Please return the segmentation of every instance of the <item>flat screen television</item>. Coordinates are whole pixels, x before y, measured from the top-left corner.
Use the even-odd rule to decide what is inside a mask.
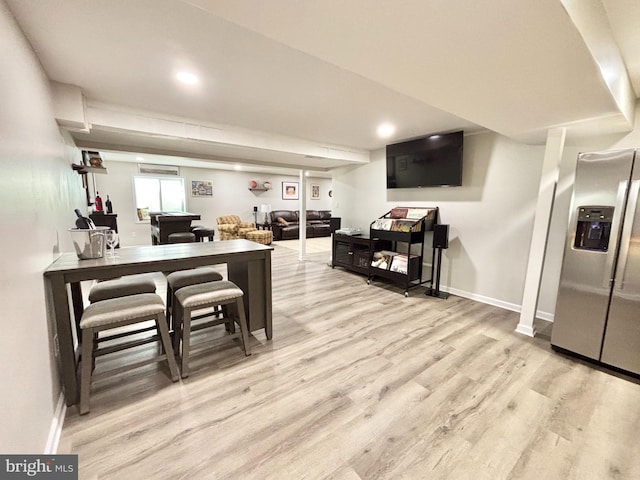
[[[386,146],[387,173],[387,188],[414,188],[444,186],[462,186],[463,148],[463,131],[432,135],[409,141]]]

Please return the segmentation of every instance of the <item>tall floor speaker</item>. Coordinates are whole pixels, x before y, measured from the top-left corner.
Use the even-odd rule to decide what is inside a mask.
[[[431,287],[425,293],[426,295],[444,299],[448,298],[449,294],[445,292],[440,292],[440,280],[442,256],[442,250],[448,248],[448,239],[449,225],[437,224],[433,226],[433,242],[432,265],[432,272]]]
[[[330,217],[329,221],[330,223],[330,229],[331,233],[333,233],[341,228],[341,217]]]
[[[433,226],[433,248],[448,249],[449,233],[449,224],[437,224]]]

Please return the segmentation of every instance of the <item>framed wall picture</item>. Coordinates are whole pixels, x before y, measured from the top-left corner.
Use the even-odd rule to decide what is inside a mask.
[[[282,200],[299,200],[299,182],[286,182],[282,181]]]
[[[320,199],[320,185],[312,184],[311,187],[311,197],[310,197],[313,201],[313,199],[317,200]]]
[[[208,181],[192,181],[191,184],[192,184],[191,191],[191,196],[196,197],[212,197],[213,193],[212,182]]]

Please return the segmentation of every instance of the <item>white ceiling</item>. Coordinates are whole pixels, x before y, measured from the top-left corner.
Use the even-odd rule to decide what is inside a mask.
[[[127,151],[182,156],[210,161],[237,162],[324,170],[354,162],[339,152],[366,152],[391,143],[431,133],[461,129],[470,132],[488,129],[519,140],[541,142],[547,128],[601,119],[597,126],[605,132],[630,128],[604,78],[584,31],[579,31],[565,6],[577,1],[598,4],[609,23],[636,92],[640,91],[640,3],[636,0],[503,0],[480,2],[476,0],[406,0],[398,3],[385,0],[273,0],[266,2],[243,0],[5,0],[52,80],[81,87],[90,108],[118,110],[130,116],[142,111],[147,119],[172,119],[229,133],[240,132],[246,141],[221,141],[155,133],[148,125],[102,125],[94,118],[89,132],[71,132],[79,146],[107,151]],[[202,82],[192,87],[176,84],[173,74],[180,69],[196,73]],[[389,141],[376,137],[376,126],[385,120],[398,126],[396,133]]]
[[[627,71],[635,92],[640,97],[640,1],[636,0],[603,0],[603,1],[612,31],[626,65]]]

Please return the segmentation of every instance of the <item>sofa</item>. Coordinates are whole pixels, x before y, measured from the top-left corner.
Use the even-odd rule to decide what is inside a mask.
[[[273,240],[279,240],[295,239],[299,238],[299,212],[291,210],[275,210],[270,212],[270,224],[273,234]],[[330,236],[339,226],[339,219],[331,217],[331,211],[325,210],[306,210],[306,238]]]

